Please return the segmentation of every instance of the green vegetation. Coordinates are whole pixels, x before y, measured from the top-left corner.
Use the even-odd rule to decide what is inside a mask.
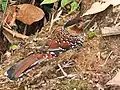
[[[80,79],[64,79],[66,80],[62,80],[60,84],[58,86],[59,89],[62,90],[88,90],[87,85],[88,85],[87,82]]]
[[[64,8],[65,8],[66,5],[70,5],[71,9],[69,12],[69,14],[75,11],[79,6],[79,5],[76,1],[72,0],[61,0],[61,7]],[[42,1],[41,5],[46,4],[51,4],[57,2],[57,0],[43,0],[43,3]]]
[[[43,3],[42,1],[41,5],[45,4],[49,4],[54,3],[58,0],[43,0]]]
[[[7,8],[8,0],[0,0],[0,10],[3,11]]]
[[[95,34],[97,33],[93,31],[89,31],[88,34],[88,38],[90,39],[98,35]]]
[[[18,46],[16,45],[11,45],[10,48],[10,50],[14,50],[18,49]]]

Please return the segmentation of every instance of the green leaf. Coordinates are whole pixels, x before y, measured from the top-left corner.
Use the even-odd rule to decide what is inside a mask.
[[[2,9],[2,0],[0,0],[0,12]]]
[[[7,5],[8,1],[6,0],[1,0],[2,6],[2,11],[4,11],[7,7]]]
[[[95,34],[97,33],[93,31],[89,31],[88,34],[88,38],[92,38],[98,35]]]
[[[71,0],[62,0],[61,3],[61,7],[64,7],[71,2],[73,1]]]
[[[44,0],[41,4],[41,5],[45,4],[49,4],[54,3],[58,0]]]
[[[0,11],[2,11],[2,4],[0,4]]]
[[[10,48],[10,50],[15,50],[19,48],[17,45],[11,45]]]
[[[71,3],[71,11],[69,12],[72,12],[76,10],[79,6],[79,4],[75,1]]]
[[[0,0],[0,4],[2,4],[2,0]]]

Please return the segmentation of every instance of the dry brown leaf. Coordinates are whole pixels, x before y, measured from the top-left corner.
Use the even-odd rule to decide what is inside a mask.
[[[110,7],[110,3],[107,3],[95,2],[91,7],[88,11],[87,9],[87,12],[83,14],[83,16],[93,14],[95,14],[105,10],[109,5]]]
[[[45,15],[42,9],[39,8],[33,5],[29,4],[21,4],[16,6],[19,8],[17,15],[17,19],[26,24],[30,25],[35,22],[41,20],[44,16]]]
[[[16,16],[16,7],[14,6],[8,6],[8,7],[5,12],[6,16],[4,19],[4,23],[6,23],[11,26],[13,26],[14,22],[15,24]]]
[[[89,10],[86,10],[88,11],[84,13],[83,16],[93,14],[95,14],[103,11],[111,5],[116,6],[120,4],[120,0],[102,0],[98,2],[96,2],[94,3]]]
[[[120,70],[113,79],[107,82],[107,85],[116,85],[120,86]]]
[[[101,0],[104,2],[109,3],[114,6],[116,6],[120,4],[120,0]]]

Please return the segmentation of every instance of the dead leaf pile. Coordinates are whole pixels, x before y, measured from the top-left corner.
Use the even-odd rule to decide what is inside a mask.
[[[15,21],[16,19],[24,23],[25,24],[30,25],[35,22],[41,20],[44,16],[45,15],[42,9],[31,4],[21,4],[19,5],[14,5],[8,6],[8,7],[5,12],[6,15],[3,22],[4,24],[3,29],[4,29],[3,33],[10,43],[14,43],[12,38],[16,38],[14,37],[21,39],[28,39],[28,36],[20,34],[13,30],[12,29],[11,27],[15,25]]]
[[[17,19],[21,21],[26,24],[30,25],[35,22],[40,20],[44,17],[44,13],[43,10],[33,5],[29,4],[20,4],[22,5],[17,5],[17,8],[19,8],[17,15]]]
[[[84,16],[98,13],[103,11],[109,7],[111,5],[116,6],[120,4],[120,0],[102,0],[94,3],[93,4],[90,9],[85,12],[82,16]]]
[[[93,3],[90,9],[87,10],[82,16],[90,15],[99,13],[105,10],[110,6],[116,7],[114,6],[120,5],[120,0],[100,0],[100,1]],[[120,26],[118,26],[120,25],[116,26],[112,25],[114,26],[101,28],[102,37],[103,36],[117,35],[120,34]],[[114,76],[116,77],[114,77],[109,81],[105,84],[107,85],[115,85],[120,86],[120,71]]]
[[[120,70],[113,79],[107,82],[107,85],[116,85],[120,86]]]
[[[43,10],[33,5],[29,4],[19,4],[21,5],[17,5],[9,6],[6,11],[6,16],[7,14],[6,18],[7,20],[6,21],[8,24],[14,19],[15,22],[15,19],[17,19],[26,24],[30,25],[35,22],[40,20],[44,17],[44,13]]]

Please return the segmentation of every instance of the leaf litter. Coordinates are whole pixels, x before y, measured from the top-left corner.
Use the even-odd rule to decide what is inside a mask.
[[[43,10],[33,5],[29,4],[23,4],[15,6],[19,9],[18,10],[16,18],[24,23],[29,25],[33,23],[34,22],[41,20],[44,16],[44,14]]]
[[[109,27],[109,23],[106,24],[107,20],[103,17],[99,20],[100,15],[97,15],[89,24],[85,30],[85,34],[89,31],[90,27],[94,26],[94,20],[96,20],[97,25],[98,25],[96,29],[93,31],[97,33],[96,37],[90,38],[91,39],[86,38],[82,48],[81,49],[77,51],[71,50],[64,53],[60,55],[60,57],[55,58],[50,61],[44,62],[38,66],[34,67],[32,70],[36,72],[31,72],[31,74],[26,72],[22,77],[20,77],[18,81],[10,82],[7,77],[4,76],[4,72],[15,63],[28,56],[30,55],[27,55],[35,52],[39,49],[43,50],[43,49],[44,44],[48,41],[49,43],[49,40],[42,36],[50,36],[50,33],[44,33],[48,30],[49,32],[50,24],[50,23],[44,27],[42,29],[39,33],[35,34],[35,37],[29,37],[28,40],[25,40],[25,45],[23,44],[24,47],[14,51],[9,61],[5,60],[0,69],[1,73],[0,83],[1,83],[0,87],[2,87],[5,89],[22,89],[20,88],[27,89],[37,89],[35,88],[46,90],[58,89],[73,90],[73,89],[78,90],[82,89],[89,90],[94,90],[98,89],[107,90],[113,90],[110,88],[117,88],[113,85],[115,84],[119,86],[117,82],[116,77],[119,78],[119,71],[117,75],[117,69],[119,69],[119,54],[120,56],[119,49],[120,51],[119,46],[120,41],[119,36],[115,35],[116,36],[102,37],[100,33],[101,27],[107,26],[108,25]],[[108,7],[103,8],[100,11],[99,9],[94,11],[94,10],[87,14],[83,14],[83,16],[98,13],[103,15],[106,10],[104,10]],[[73,67],[69,68],[63,68],[62,66],[64,63],[70,61],[68,60],[74,61]],[[112,50],[112,54],[108,54],[104,53],[106,57],[109,57],[106,62],[104,66],[99,66],[102,65],[106,60],[106,58],[101,58],[101,53],[104,52],[110,53]],[[56,25],[55,26],[56,22],[51,27],[52,31],[59,30],[63,27],[62,26]],[[109,17],[107,18],[115,18],[116,14],[117,13],[111,13],[109,12],[107,16]],[[119,1],[118,0],[115,4],[111,4],[114,6],[119,5]],[[66,17],[65,22],[72,18],[70,17]],[[110,82],[113,86],[111,86],[111,84],[108,88],[107,86]],[[56,71],[59,67],[61,71]],[[56,77],[62,77],[63,75],[63,78],[59,79]],[[73,19],[76,16],[72,15],[71,15]],[[51,36],[53,37],[55,34],[54,32]],[[72,78],[68,79],[70,74]],[[108,0],[110,1],[105,1],[111,3],[112,1]],[[111,23],[110,25],[114,26],[114,21],[112,25]],[[115,76],[111,81],[110,79],[114,76]],[[74,73],[77,74],[75,78]],[[119,17],[117,21],[116,24],[119,20]],[[43,45],[43,46],[40,47],[40,45]],[[114,14],[113,16],[110,14]],[[34,49],[31,47],[35,47]],[[103,11],[105,11],[104,12],[100,12]],[[68,75],[68,77],[65,76]],[[19,36],[18,34],[17,37]]]
[[[118,0],[100,0],[100,1],[93,3],[90,9],[86,11],[83,15],[83,16],[87,15],[94,14],[104,11],[106,9],[111,5],[115,6],[114,7],[120,4],[120,1]]]

